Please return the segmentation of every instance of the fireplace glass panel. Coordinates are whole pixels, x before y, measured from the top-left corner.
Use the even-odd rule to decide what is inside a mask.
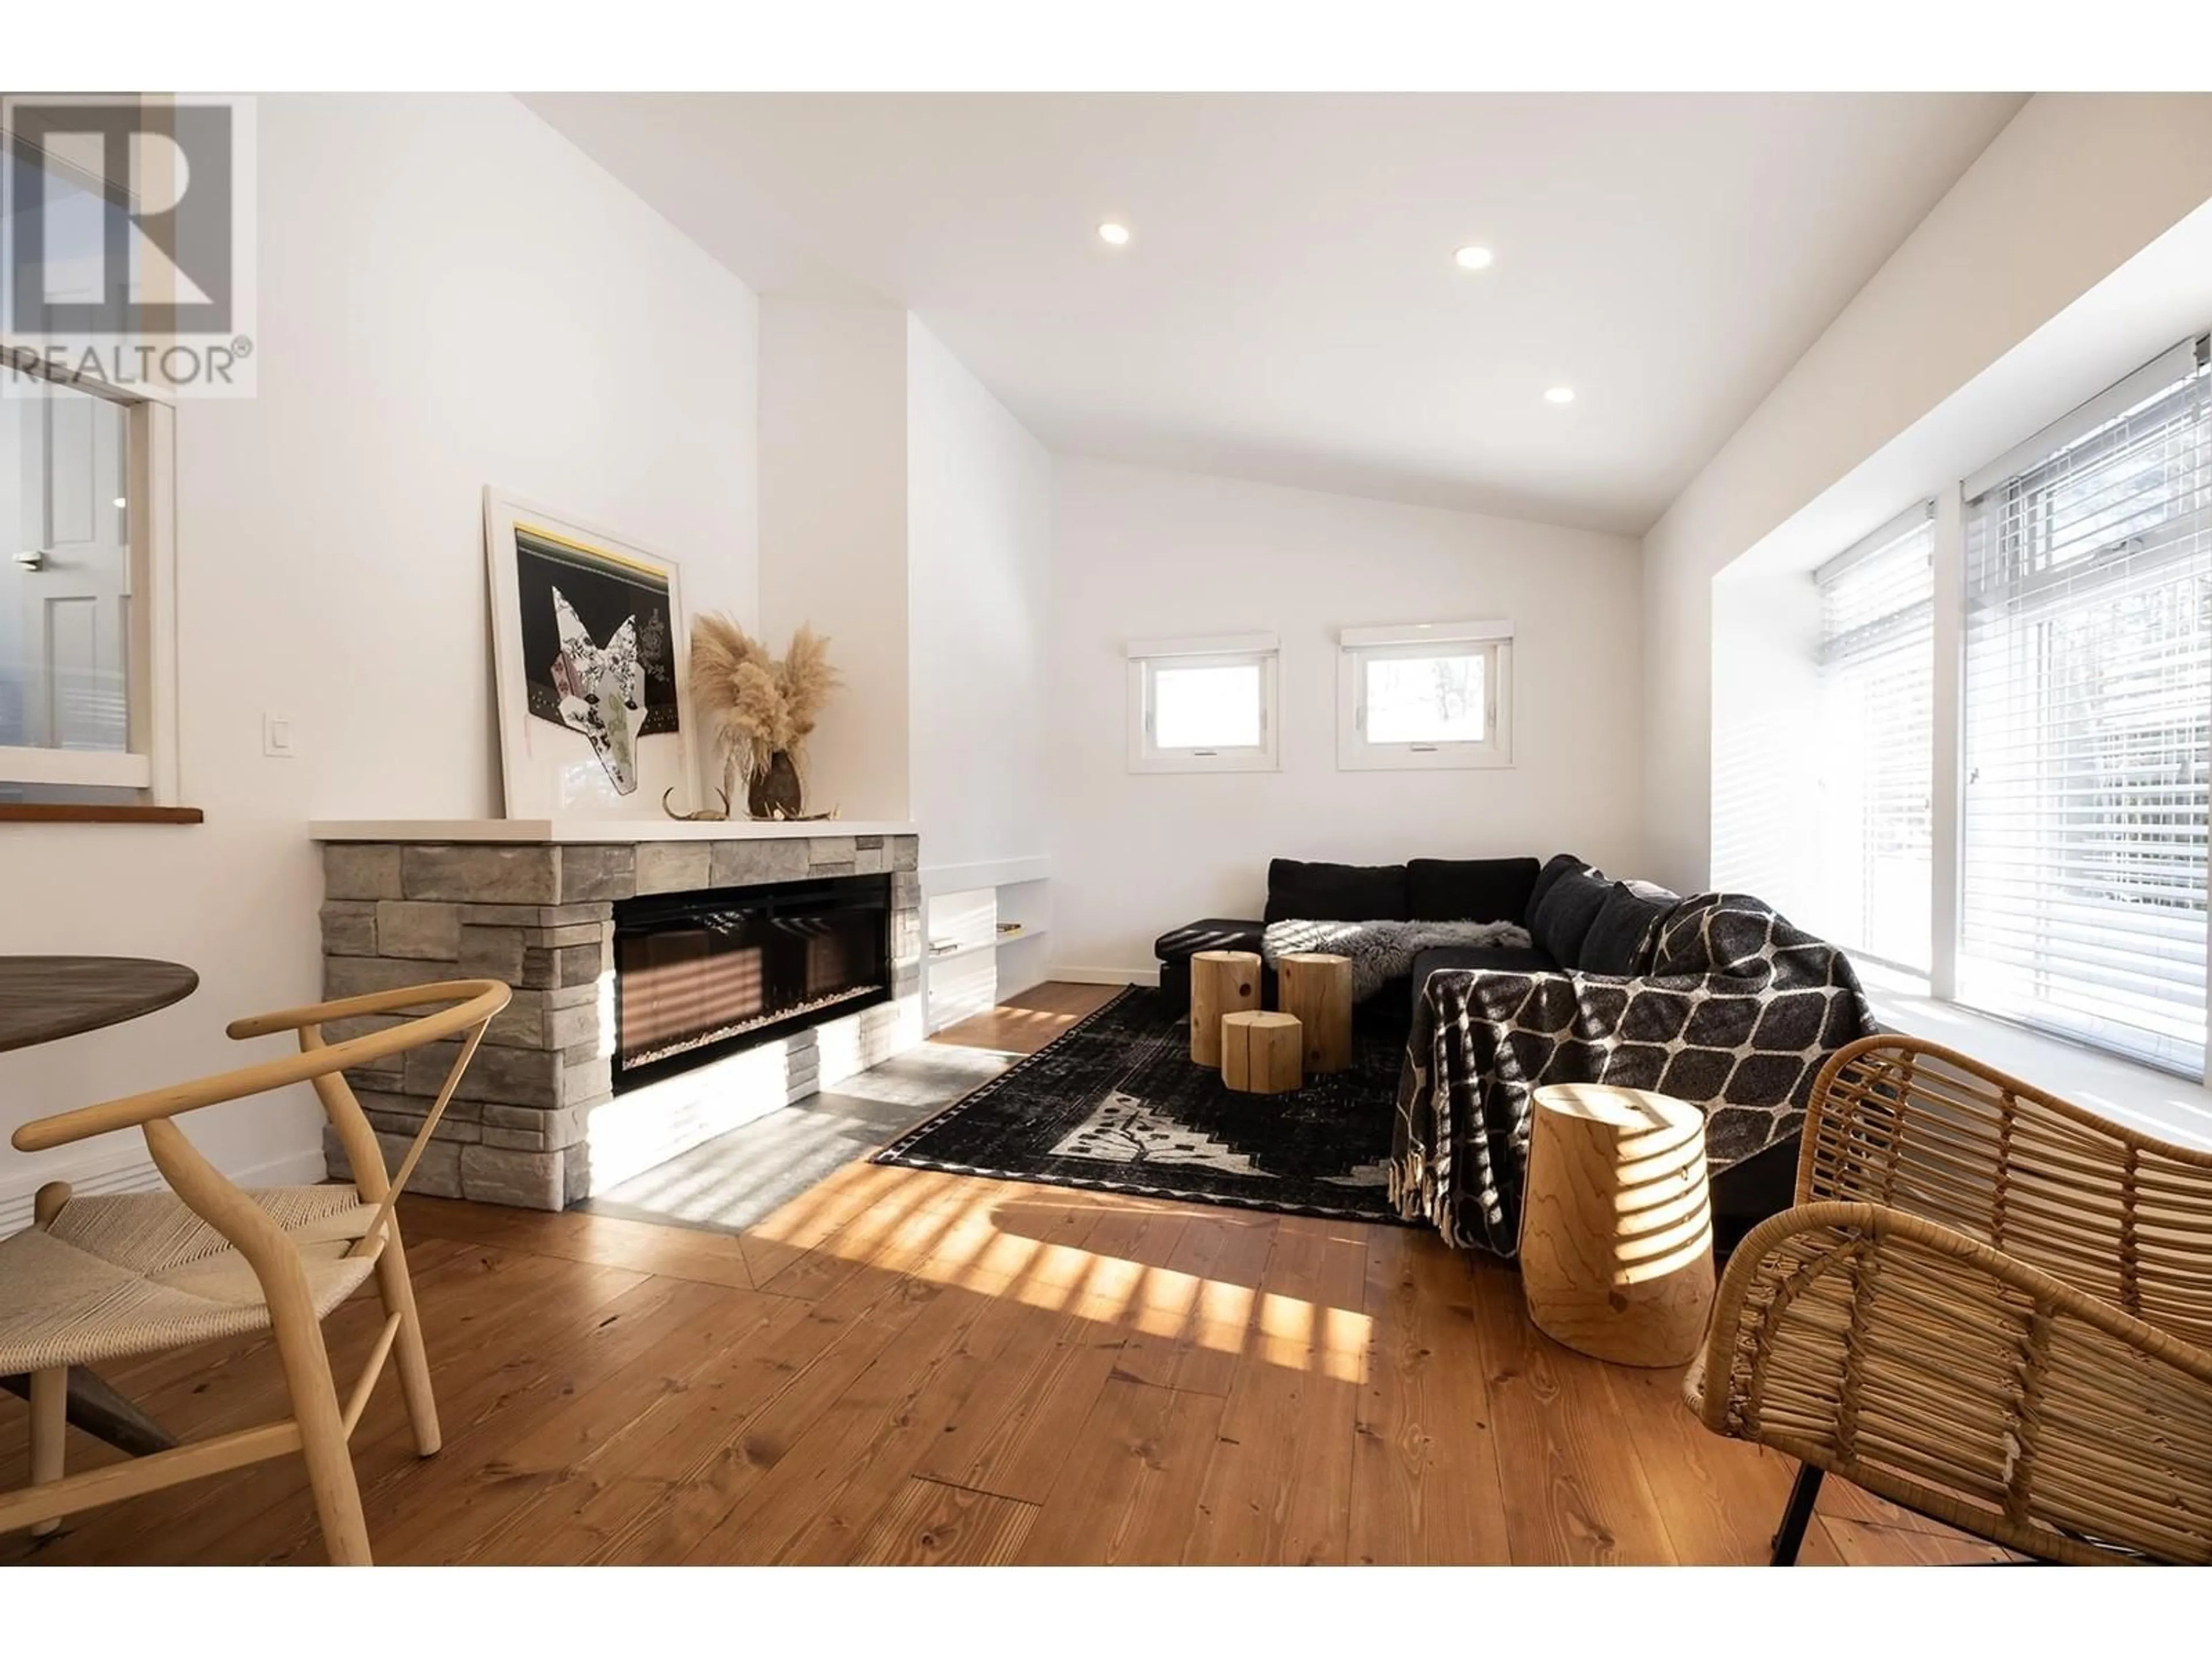
[[[679,1069],[884,1000],[889,995],[889,881],[872,875],[637,899],[616,906],[617,1087]]]

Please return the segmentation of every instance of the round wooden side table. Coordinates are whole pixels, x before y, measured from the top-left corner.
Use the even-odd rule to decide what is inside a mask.
[[[1231,1013],[1260,1008],[1263,965],[1258,953],[1231,951],[1206,951],[1194,953],[1190,959],[1190,1053],[1193,1062],[1218,1070],[1222,1062],[1222,1018]]]
[[[1599,1085],[1556,1085],[1534,1091],[1519,1263],[1528,1313],[1540,1329],[1569,1347],[1616,1364],[1656,1367],[1686,1364],[1698,1352],[1713,1300],[1715,1280],[1703,1113],[1693,1105],[1656,1093]]]
[[[1285,954],[1277,958],[1279,1008],[1298,1019],[1303,1031],[1304,1071],[1322,1075],[1342,1072],[1351,1066],[1352,1056],[1352,962],[1348,957],[1329,953],[1302,952]]]
[[[1275,1095],[1303,1087],[1301,1026],[1296,1017],[1282,1012],[1245,1011],[1224,1015],[1220,1023],[1222,1085],[1232,1091]]]

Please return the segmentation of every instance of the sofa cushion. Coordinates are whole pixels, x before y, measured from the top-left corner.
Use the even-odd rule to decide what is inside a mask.
[[[1522,915],[1522,924],[1533,932],[1537,910],[1553,886],[1563,876],[1571,870],[1595,874],[1595,868],[1575,854],[1561,854],[1553,856],[1542,866],[1529,891]]]
[[[1266,922],[1291,920],[1334,921],[1409,920],[1406,866],[1366,866],[1310,862],[1279,858],[1270,862]]]
[[[1520,921],[1527,913],[1529,894],[1539,874],[1539,863],[1534,857],[1459,860],[1414,859],[1406,866],[1409,918],[1417,921]]]
[[[1421,995],[1431,975],[1438,971],[1463,970],[1492,970],[1529,973],[1553,971],[1558,965],[1543,951],[1532,947],[1491,946],[1441,946],[1417,954],[1410,975],[1413,1006],[1418,1012]]]
[[[1261,952],[1263,925],[1249,920],[1207,918],[1183,925],[1159,936],[1153,947],[1156,957],[1163,961],[1181,961],[1200,951],[1229,950]]]
[[[1577,966],[1585,972],[1613,975],[1632,975],[1643,973],[1648,964],[1661,921],[1680,901],[1677,894],[1650,883],[1626,879],[1613,884],[1582,945]]]
[[[1529,931],[1536,945],[1547,952],[1564,969],[1581,968],[1583,945],[1614,885],[1589,871],[1571,869],[1563,872],[1539,902]]]

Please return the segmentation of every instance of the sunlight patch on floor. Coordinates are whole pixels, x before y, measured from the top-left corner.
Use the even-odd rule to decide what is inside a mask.
[[[1368,1315],[1127,1255],[1012,1231],[1000,1218],[1008,1206],[992,1195],[915,1185],[911,1173],[889,1203],[842,1195],[850,1219],[823,1234],[824,1201],[814,1194],[786,1207],[750,1235],[785,1243],[806,1243],[834,1260],[873,1261],[932,1285],[1013,1302],[1043,1311],[1069,1313],[1132,1335],[1220,1353],[1249,1355],[1273,1364],[1353,1383],[1359,1381],[1374,1327]],[[1102,1206],[1072,1199],[1064,1208],[1031,1203],[1020,1206],[1024,1219],[1068,1225],[1092,1218]],[[1116,1218],[1145,1218],[1142,1211],[1116,1211]]]

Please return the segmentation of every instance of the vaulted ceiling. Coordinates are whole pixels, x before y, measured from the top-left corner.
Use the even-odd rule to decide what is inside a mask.
[[[1999,94],[543,94],[530,105],[759,291],[886,300],[911,307],[1041,439],[1059,450],[1631,532],[1646,528],[2010,118],[2022,100]],[[1491,250],[1490,268],[1468,272],[1453,257],[1464,244]],[[1108,220],[1129,227],[1127,246],[1108,246],[1096,228]]]

